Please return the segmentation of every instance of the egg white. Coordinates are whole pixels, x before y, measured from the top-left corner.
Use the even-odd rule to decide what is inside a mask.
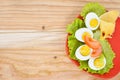
[[[100,24],[100,20],[98,16],[93,12],[91,12],[87,14],[85,19],[85,23],[86,27],[87,27],[92,30],[96,30],[99,26]],[[93,29],[90,25],[91,18],[92,20],[93,18],[97,19],[98,23],[98,25],[94,28]]]
[[[91,36],[92,39],[93,37],[93,33],[90,29],[86,28],[82,28],[78,29],[75,33],[75,35],[76,39],[82,42],[84,42],[84,39],[83,41],[82,36],[84,32],[88,32]]]
[[[80,60],[86,60],[90,59],[91,55],[93,50],[91,49],[90,48],[90,52],[88,56],[84,56],[79,52],[81,51],[79,51],[82,46],[85,46],[83,45],[79,47],[78,47],[75,53],[76,58]]]
[[[104,68],[106,64],[106,59],[104,57],[104,66],[100,68],[98,68],[94,66],[94,62],[96,58],[93,58],[91,57],[88,62],[89,67],[94,70],[100,70]]]

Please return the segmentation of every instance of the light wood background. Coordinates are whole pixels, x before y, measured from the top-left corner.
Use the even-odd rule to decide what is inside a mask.
[[[0,0],[0,80],[102,80],[104,79],[99,79],[92,76],[82,71],[81,71],[72,63],[71,62],[66,55],[65,50],[65,44],[66,34],[68,34],[64,31],[66,30],[66,25],[72,22],[76,16],[80,13],[82,7],[87,3],[91,1],[97,1],[95,0]],[[116,9],[120,11],[120,0],[96,0],[104,6],[109,10],[114,9]],[[108,80],[120,80],[120,74],[119,74],[113,78]]]

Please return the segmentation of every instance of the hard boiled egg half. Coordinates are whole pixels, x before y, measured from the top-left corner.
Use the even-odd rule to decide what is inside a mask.
[[[88,62],[89,67],[94,70],[100,70],[104,68],[106,64],[106,60],[103,54],[101,54],[101,56],[97,58],[90,58]]]
[[[90,29],[86,28],[82,28],[78,29],[75,33],[75,35],[76,39],[82,42],[84,42],[84,38],[85,36],[89,36],[89,37],[93,38],[93,33]]]
[[[95,30],[99,27],[100,21],[99,17],[93,12],[91,12],[87,14],[85,18],[85,23],[86,27],[87,27],[92,30]]]
[[[78,47],[75,53],[76,58],[80,60],[87,60],[91,57],[92,51],[92,49],[86,45],[81,45],[83,46]]]

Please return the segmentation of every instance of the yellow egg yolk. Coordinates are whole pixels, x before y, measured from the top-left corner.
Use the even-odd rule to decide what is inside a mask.
[[[104,66],[104,64],[105,64],[103,59],[100,59],[98,58],[94,60],[94,65],[96,68],[100,68]]]
[[[88,56],[90,53],[90,48],[86,45],[85,45],[81,47],[79,51],[80,51],[80,54],[84,56]]]
[[[84,40],[85,36],[91,37],[90,33],[86,32],[85,31],[82,35],[82,39]]]
[[[98,20],[94,18],[90,20],[90,25],[93,29],[94,28],[98,25]]]

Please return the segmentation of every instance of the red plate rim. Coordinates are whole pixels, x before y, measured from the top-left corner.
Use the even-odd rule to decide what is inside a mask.
[[[114,67],[108,72],[110,73],[106,73],[102,75],[98,74],[96,74],[88,73],[96,77],[103,78],[111,78],[117,75],[120,71],[120,63],[119,65],[120,59],[119,60],[120,56],[120,49],[119,51],[120,45],[118,45],[118,43],[120,39],[120,35],[117,34],[120,34],[120,18],[118,17],[118,18],[116,21],[115,33],[114,31],[113,35],[111,39],[108,39],[108,41],[111,45],[112,48],[115,53],[116,56],[113,61],[114,65]],[[68,36],[71,34],[67,34],[66,41],[66,45],[65,46],[66,50],[66,54],[69,55],[68,39]],[[77,66],[79,66],[80,65],[77,60],[69,59]],[[83,20],[83,19],[80,15],[76,18],[79,18]],[[117,41],[116,38],[117,38],[119,37],[119,38]]]

